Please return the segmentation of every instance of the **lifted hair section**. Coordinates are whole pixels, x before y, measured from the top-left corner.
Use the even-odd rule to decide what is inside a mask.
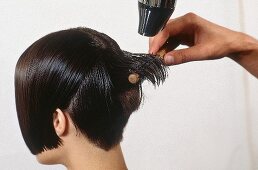
[[[21,56],[17,63],[15,73],[15,92],[17,113],[22,134],[26,144],[33,154],[37,154],[45,150],[56,148],[62,145],[62,141],[57,135],[53,126],[53,114],[57,108],[67,112],[79,132],[81,133],[97,146],[103,149],[108,150],[119,143],[122,138],[123,130],[132,112],[139,108],[141,100],[141,84],[143,80],[148,80],[155,85],[158,85],[165,80],[167,74],[161,60],[150,55],[138,54],[133,54],[128,52],[122,51],[114,40],[104,34],[88,28],[80,28],[82,27],[55,32],[47,35],[33,43]],[[130,84],[127,78],[132,72],[136,72],[141,76],[141,81],[136,84]]]
[[[125,51],[124,50],[124,55],[128,57],[128,58],[132,58],[133,62],[133,63],[131,66],[131,72],[139,74],[141,81],[147,80],[151,82],[154,86],[159,85],[164,82],[167,76],[167,67],[163,65],[162,59],[158,56],[150,55],[152,54],[136,53],[132,53]]]

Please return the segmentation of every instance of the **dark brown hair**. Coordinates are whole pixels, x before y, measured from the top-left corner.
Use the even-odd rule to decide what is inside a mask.
[[[16,107],[20,126],[23,137],[28,147],[33,154],[37,154],[45,150],[56,148],[63,143],[56,134],[53,125],[53,114],[57,108],[68,113],[77,129],[93,143],[99,147],[108,150],[120,142],[122,138],[123,130],[131,113],[137,109],[141,101],[141,84],[144,79],[150,80],[155,85],[165,80],[166,76],[166,71],[160,59],[149,55],[132,54],[121,50],[116,42],[105,34],[96,31],[88,28],[74,28],[60,31],[49,34],[38,40],[34,43],[22,54],[17,63],[15,73],[15,85]],[[128,75],[135,72],[140,75],[140,81],[136,84],[132,84],[128,82]]]

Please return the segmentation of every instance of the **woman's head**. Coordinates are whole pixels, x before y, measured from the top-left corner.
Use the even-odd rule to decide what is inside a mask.
[[[166,73],[161,61],[157,58],[149,56],[139,57],[127,52],[121,50],[115,41],[106,35],[88,28],[76,28],[55,32],[45,36],[34,43],[23,53],[17,62],[15,76],[15,87],[16,105],[19,122],[23,137],[32,154],[37,154],[43,151],[57,148],[62,145],[62,141],[56,133],[53,123],[53,117],[57,108],[67,113],[77,130],[96,146],[106,150],[110,149],[121,141],[123,130],[131,113],[139,107],[141,100],[141,84],[144,79],[150,80],[154,85],[165,79]],[[133,72],[140,74],[141,80],[136,84],[131,84],[128,80],[128,76]]]

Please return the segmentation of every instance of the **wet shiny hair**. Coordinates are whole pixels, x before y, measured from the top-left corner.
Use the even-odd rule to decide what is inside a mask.
[[[73,122],[77,130],[81,133],[97,146],[103,149],[108,150],[120,142],[122,138],[123,130],[131,113],[139,107],[142,98],[141,87],[142,81],[146,79],[153,83],[154,85],[158,85],[166,79],[166,70],[159,58],[147,55],[134,54],[121,50],[117,43],[107,35],[88,28],[80,28],[82,27],[55,32],[47,35],[36,41],[22,54],[17,63],[15,73],[15,88],[16,106],[19,123],[23,137],[27,146],[33,154],[38,154],[45,150],[56,148],[62,144],[62,142],[55,132],[53,124],[53,114],[57,108],[67,113]],[[136,73],[140,75],[140,81],[135,84],[131,84],[128,80],[128,76],[132,73]]]

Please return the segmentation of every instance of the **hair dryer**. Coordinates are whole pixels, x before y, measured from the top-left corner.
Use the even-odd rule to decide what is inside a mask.
[[[139,22],[138,33],[145,36],[151,37],[156,35],[164,26],[174,11],[176,2],[176,0],[138,0],[139,16]]]

